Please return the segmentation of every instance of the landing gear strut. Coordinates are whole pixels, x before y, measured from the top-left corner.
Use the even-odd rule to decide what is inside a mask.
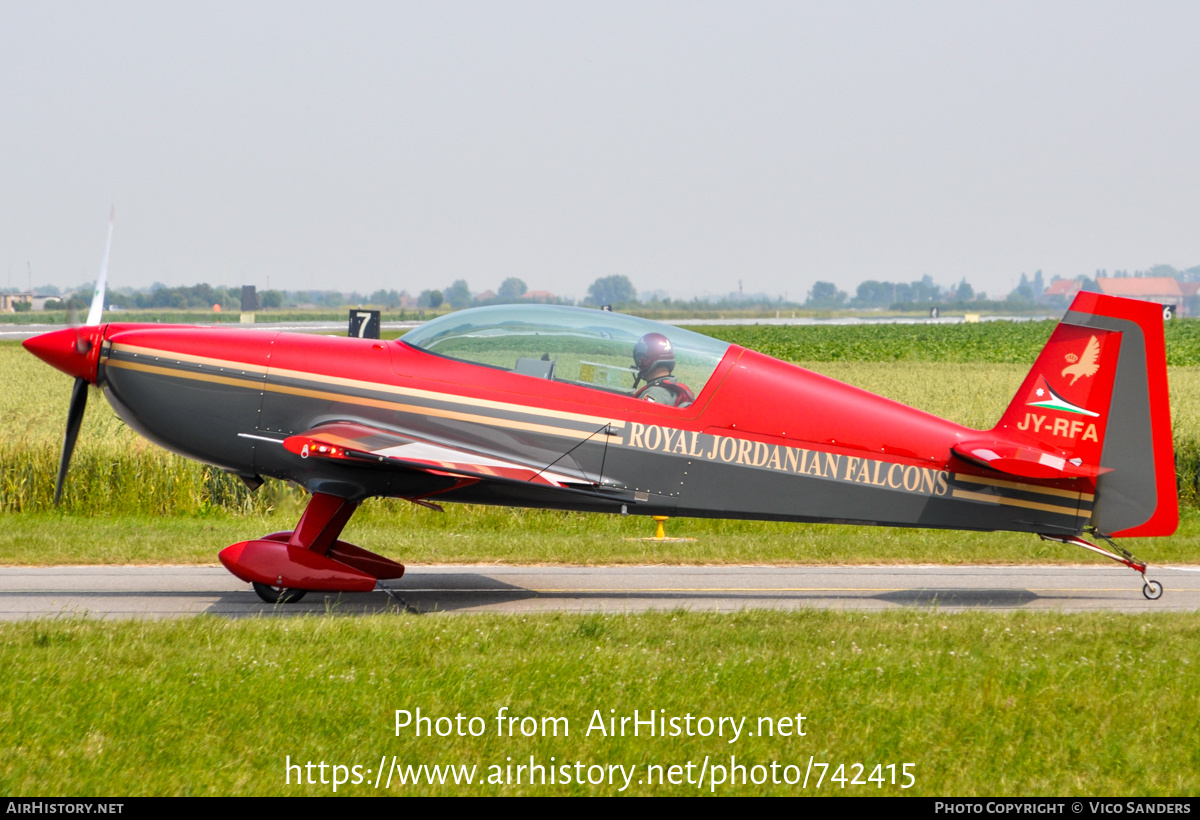
[[[226,568],[241,580],[249,582],[262,600],[272,604],[296,603],[309,591],[338,592],[368,592],[376,588],[378,580],[401,578],[405,568],[400,564],[338,539],[339,535],[358,505],[356,501],[315,492],[293,532],[279,532],[229,546],[219,556]]]
[[[1116,553],[1093,544],[1078,536],[1068,536],[1040,534],[1039,537],[1045,540],[1054,541],[1079,546],[1102,555],[1127,566],[1141,574],[1144,582],[1142,592],[1146,599],[1153,600],[1159,599],[1163,593],[1163,587],[1160,582],[1146,578],[1146,564],[1138,560],[1129,552],[1115,543],[1110,537],[1093,529],[1092,534],[1106,542]]]

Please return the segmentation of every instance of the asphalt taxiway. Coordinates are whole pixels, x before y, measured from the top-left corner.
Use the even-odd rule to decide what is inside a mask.
[[[945,610],[1023,610],[1153,612],[1200,610],[1200,567],[1152,567],[1148,576],[1164,584],[1165,594],[1153,602],[1143,597],[1140,576],[1116,566],[961,566],[813,567],[728,566],[714,567],[644,566],[574,567],[542,566],[415,566],[400,580],[385,582],[388,591],[342,595],[311,592],[298,604],[266,605],[245,585],[219,566],[59,567],[11,567],[0,569],[0,620],[79,616],[97,618],[159,618],[206,614],[220,616],[359,614],[408,611],[431,614],[585,612],[622,613],[673,609],[726,612],[756,609],[796,610],[808,608],[867,610],[934,608]]]

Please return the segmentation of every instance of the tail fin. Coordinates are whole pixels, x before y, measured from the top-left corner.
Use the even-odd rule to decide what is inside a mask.
[[[1178,525],[1178,505],[1168,393],[1165,346],[1161,305],[1082,291],[1054,332],[992,435],[1038,454],[1041,464],[1056,463],[1062,476],[1096,477],[1096,495],[1092,524],[1103,534],[1118,536],[1155,536],[1172,534]]]

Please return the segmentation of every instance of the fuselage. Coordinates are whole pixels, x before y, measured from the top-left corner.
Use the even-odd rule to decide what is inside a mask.
[[[174,452],[248,477],[267,476],[295,481],[310,490],[356,499],[372,496],[420,497],[436,492],[439,500],[613,512],[987,530],[1079,533],[1091,517],[1095,484],[1085,480],[1022,480],[1000,475],[955,457],[950,447],[981,433],[745,348],[730,346],[689,407],[659,406],[624,394],[439,356],[404,343],[241,329],[112,324],[102,326],[94,378],[120,417],[148,438]],[[349,465],[299,457],[282,446],[283,439],[335,421],[350,421],[572,477],[592,491],[578,493],[481,481],[458,487],[453,479],[420,471]]]

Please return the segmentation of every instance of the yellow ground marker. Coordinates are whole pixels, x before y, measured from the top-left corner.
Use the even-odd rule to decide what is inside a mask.
[[[696,538],[682,537],[669,538],[665,534],[665,522],[669,520],[669,516],[661,516],[657,515],[651,517],[656,523],[656,531],[654,537],[640,538],[632,538],[627,540],[661,543],[694,542]]]

